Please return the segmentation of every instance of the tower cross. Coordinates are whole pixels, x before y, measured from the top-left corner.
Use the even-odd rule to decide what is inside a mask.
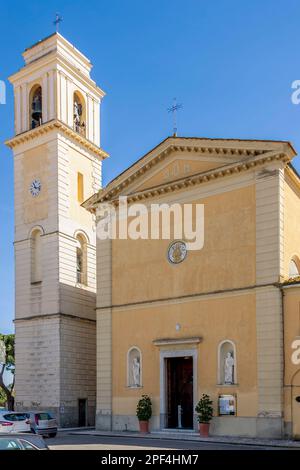
[[[59,25],[63,20],[62,15],[61,17],[59,13],[56,13],[56,16],[54,22],[53,20],[53,24],[54,24],[56,28],[56,32],[60,31],[59,30]]]
[[[177,137],[177,111],[183,107],[182,104],[177,103],[177,101],[175,97],[173,100],[173,105],[167,109],[168,113],[172,113],[173,117],[173,136]]]

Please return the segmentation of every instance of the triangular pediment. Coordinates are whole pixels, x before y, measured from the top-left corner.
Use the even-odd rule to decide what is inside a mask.
[[[98,202],[116,199],[120,195],[132,195],[154,190],[159,190],[174,184],[178,186],[189,181],[208,181],[211,175],[219,177],[230,173],[236,169],[247,169],[256,165],[260,162],[279,157],[289,161],[297,154],[289,142],[279,141],[268,141],[246,140],[169,137],[135,163],[113,180],[103,189],[82,205],[88,209],[93,209]]]
[[[206,172],[210,170],[215,169],[227,164],[229,160],[218,158],[220,157],[215,158],[207,156],[201,156],[195,153],[186,152],[180,152],[180,154],[174,151],[174,155],[170,155],[166,160],[155,165],[149,173],[136,184],[132,185],[127,189],[131,192],[133,191],[141,191],[150,188],[154,188],[169,182],[175,181],[179,179],[197,174]]]

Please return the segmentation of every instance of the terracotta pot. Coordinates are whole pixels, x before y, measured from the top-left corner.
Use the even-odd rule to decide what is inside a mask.
[[[149,433],[149,421],[139,421],[140,431],[142,433]]]
[[[209,437],[209,429],[210,423],[199,423],[199,429],[201,437]]]

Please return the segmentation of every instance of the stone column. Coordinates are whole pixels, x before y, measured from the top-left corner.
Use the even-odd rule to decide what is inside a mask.
[[[112,240],[100,240],[97,236],[97,307],[96,311],[97,331],[97,393],[96,416],[96,428],[102,430],[112,430],[112,311],[111,307],[112,301],[112,262],[111,258],[112,252]]]
[[[49,110],[48,101],[48,73],[46,73],[43,78],[42,83],[42,113],[43,123],[47,122],[48,120],[48,108]]]
[[[28,130],[29,128],[28,121],[29,123],[29,109],[27,91],[27,83],[25,83],[21,86],[22,100],[22,132],[24,132]]]
[[[280,289],[273,284],[279,281],[283,271],[283,238],[284,170],[278,165],[266,171],[257,174],[256,183],[256,284],[266,286],[256,288],[256,321],[257,343],[257,369],[258,405],[257,434],[262,437],[282,437],[282,429],[283,399],[282,393],[283,379],[283,339],[282,316],[282,302]]]
[[[22,132],[22,125],[21,106],[21,87],[19,86],[18,85],[15,89],[15,131],[16,135]]]

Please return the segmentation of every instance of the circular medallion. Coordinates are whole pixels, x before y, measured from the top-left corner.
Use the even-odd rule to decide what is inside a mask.
[[[35,197],[39,195],[41,190],[41,184],[40,180],[36,179],[31,182],[29,190],[32,196]]]
[[[168,251],[168,259],[171,263],[176,264],[183,262],[187,255],[187,250],[185,242],[181,241],[175,241],[169,246]]]

